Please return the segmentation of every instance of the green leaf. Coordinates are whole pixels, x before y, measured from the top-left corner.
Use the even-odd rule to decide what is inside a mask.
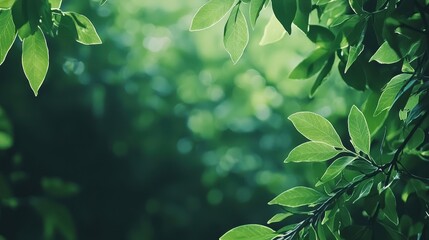
[[[107,1],[108,0],[100,0],[100,5],[104,5]]]
[[[355,13],[360,14],[364,12],[363,8],[364,2],[366,0],[349,0],[349,4],[352,9]]]
[[[313,97],[316,91],[327,78],[329,74],[330,73],[335,60],[335,56],[333,53],[329,58],[325,65],[320,72],[315,81],[311,89],[310,96],[311,97]]]
[[[367,99],[363,105],[362,110],[363,114],[364,114],[367,121],[371,136],[374,136],[384,124],[386,119],[388,115],[388,111],[383,111],[382,114],[375,116],[375,112],[380,96],[381,95],[370,90],[370,93]]]
[[[48,178],[44,177],[41,182],[41,185],[44,191],[51,196],[56,197],[67,197],[72,196],[78,193],[79,191],[79,186],[74,183],[70,182],[65,182],[62,180],[58,178]]]
[[[49,54],[47,45],[46,40],[43,33],[39,28],[34,34],[29,36],[23,40],[22,49],[23,49],[22,58],[22,65],[26,76],[36,97],[38,94],[38,92],[46,76],[48,70],[49,64]]]
[[[345,72],[349,71],[348,70],[355,61],[359,55],[363,52],[364,48],[364,45],[362,44],[360,44],[356,46],[351,46],[349,52],[347,63],[345,68]]]
[[[102,42],[97,33],[95,28],[90,20],[85,16],[77,13],[71,12],[65,12],[65,15],[70,16],[73,20],[74,21],[77,33],[77,37],[76,41],[82,44],[87,45],[92,45],[101,44]]]
[[[397,62],[401,60],[401,58],[396,52],[389,44],[386,40],[369,60],[370,61],[376,61],[382,64],[392,64]]]
[[[50,5],[51,3],[51,8],[54,9],[59,9],[61,7],[62,1],[63,0],[49,0]]]
[[[15,26],[13,20],[11,12],[11,10],[0,10],[0,65],[3,63],[16,38]]]
[[[399,221],[396,208],[396,200],[393,191],[392,192],[391,188],[387,188],[385,192],[385,208],[383,209],[386,217],[393,223],[396,225],[398,225]]]
[[[370,133],[367,122],[364,115],[363,114],[357,107],[353,105],[348,117],[348,128],[351,139],[352,142],[355,147],[363,152],[368,155],[370,154]]]
[[[331,46],[335,39],[334,35],[330,30],[325,27],[318,25],[310,25],[307,35],[308,38],[317,45],[321,47],[328,48]]]
[[[264,29],[264,33],[259,45],[266,45],[274,43],[280,41],[284,36],[286,32],[279,21],[277,19],[273,14]]]
[[[329,50],[322,48],[318,48],[309,56],[301,62],[299,63],[297,67],[294,68],[290,74],[289,78],[294,79],[307,79],[314,75],[322,69],[325,65],[326,60],[330,57],[331,53]]]
[[[15,1],[16,0],[1,0],[0,3],[0,9],[8,9],[12,7]]]
[[[340,157],[331,164],[327,169],[321,178],[316,185],[316,187],[321,185],[332,180],[342,172],[348,165],[354,161],[354,158],[350,157]]]
[[[410,150],[415,149],[420,146],[420,145],[424,143],[425,137],[425,132],[420,128],[418,128],[408,143],[407,142],[406,149]]]
[[[262,9],[265,2],[265,0],[252,0],[250,3],[249,13],[250,17],[250,21],[252,28],[254,27],[259,16],[260,12]]]
[[[249,35],[247,23],[245,18],[243,14],[240,10],[238,5],[236,5],[231,12],[231,14],[225,26],[224,33],[224,44],[225,48],[229,54],[233,62],[233,63],[237,63],[243,54],[249,40]]]
[[[310,0],[297,0],[297,9],[295,17],[293,21],[293,23],[305,33],[308,31],[309,20],[309,16],[312,10],[312,1]]]
[[[396,76],[391,79],[386,85],[382,91],[382,93],[378,102],[375,112],[375,116],[381,113],[382,111],[389,110],[392,106],[394,102],[397,95],[401,89],[403,85],[411,76],[412,75],[403,73]]]
[[[306,142],[296,147],[290,152],[288,156],[284,162],[286,163],[291,162],[320,162],[328,160],[336,156],[340,151],[335,149],[333,146],[326,144],[322,142]]]
[[[330,122],[325,118],[318,114],[310,112],[299,112],[289,116],[288,119],[292,122],[294,126],[297,130],[299,132],[309,140],[322,142],[329,145],[340,148],[344,148],[342,144],[341,140],[338,134]]]
[[[291,216],[293,216],[293,214],[291,213],[279,213],[275,215],[272,218],[268,220],[267,224],[276,223],[282,221],[287,218]]]
[[[297,9],[297,5],[296,0],[272,0],[272,6],[274,13],[274,14],[279,21],[283,26],[286,31],[290,34],[291,34],[291,25],[295,17],[295,16]]]
[[[361,188],[357,188],[358,191],[360,191],[358,197],[353,201],[353,205],[354,204],[359,200],[369,195],[370,192],[372,188],[374,181],[375,180],[371,179],[365,183]]]
[[[193,18],[191,24],[190,31],[196,31],[206,29],[214,25],[220,21],[228,12],[232,8],[234,4],[235,0],[211,0],[203,5],[197,12]]]
[[[261,225],[253,224],[249,224],[247,225],[243,225],[232,229],[227,232],[222,236],[221,235],[220,240],[270,240],[279,235],[275,233],[275,231],[268,227]]]
[[[275,205],[273,204],[289,207],[297,207],[309,205],[317,203],[325,197],[323,194],[311,188],[300,186],[287,190],[276,197],[267,204],[271,205]]]

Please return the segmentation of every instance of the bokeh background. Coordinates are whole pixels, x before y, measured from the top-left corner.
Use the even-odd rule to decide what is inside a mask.
[[[309,184],[307,176],[321,175],[319,167],[311,164],[298,165],[282,163],[290,149],[304,141],[286,117],[297,111],[312,111],[322,114],[334,123],[340,133],[345,131],[345,117],[351,105],[359,103],[363,96],[348,88],[335,73],[318,91],[314,98],[308,98],[313,79],[302,81],[288,79],[288,74],[314,47],[299,30],[277,43],[266,46],[258,46],[265,26],[272,12],[266,8],[251,35],[251,40],[243,58],[234,66],[222,46],[223,21],[211,29],[200,32],[188,32],[193,13],[206,1],[135,0],[125,1],[110,0],[100,8],[99,1],[72,1],[64,0],[62,10],[83,13],[91,19],[103,41],[99,46],[83,46],[66,39],[48,39],[50,50],[50,70],[37,98],[34,97],[21,68],[20,43],[16,42],[5,62],[0,68],[1,143],[0,160],[0,235],[9,240],[46,239],[48,235],[53,239],[130,239],[216,239],[232,227],[248,223],[264,224],[279,208],[265,204],[279,193],[298,184]]]

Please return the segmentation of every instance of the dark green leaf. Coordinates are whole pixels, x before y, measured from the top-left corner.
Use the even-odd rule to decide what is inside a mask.
[[[291,34],[291,25],[295,17],[297,9],[297,5],[296,0],[272,0],[272,6],[274,13],[276,17],[283,26],[286,31],[290,34]]]
[[[210,0],[199,9],[193,18],[190,29],[192,31],[196,31],[205,29],[210,27],[214,25],[220,21],[228,12],[232,8],[234,4],[235,0]]]
[[[397,226],[399,222],[396,207],[396,200],[393,191],[392,192],[391,188],[387,188],[385,192],[385,208],[383,209],[386,217],[393,223]]]
[[[232,229],[227,232],[222,236],[221,235],[220,240],[270,240],[277,236],[279,234],[276,234],[274,230],[265,226],[254,224],[250,224],[246,225],[243,225]]]
[[[335,55],[333,54],[328,59],[328,60],[325,65],[320,72],[315,81],[313,85],[310,93],[310,97],[313,97],[316,91],[327,78],[329,74],[330,73],[335,60]]]
[[[305,33],[308,31],[309,16],[311,12],[312,8],[312,1],[310,0],[297,0],[297,9],[295,17],[293,21],[293,23]]]
[[[232,60],[234,64],[241,58],[248,43],[249,39],[249,35],[247,23],[245,18],[243,14],[240,10],[238,5],[236,5],[231,12],[231,14],[225,26],[224,33],[224,45]]]
[[[296,147],[290,152],[288,156],[284,162],[286,163],[291,162],[320,162],[325,161],[331,159],[340,153],[340,151],[336,150],[333,146],[326,144],[322,142],[306,142]]]
[[[328,48],[332,45],[335,39],[335,37],[333,33],[328,29],[322,26],[318,25],[310,25],[307,35],[308,38],[317,45],[321,47]]]
[[[288,118],[293,124],[298,131],[304,136],[310,140],[322,142],[329,145],[340,148],[344,148],[342,144],[341,140],[338,134],[330,122],[325,118],[318,114],[310,112],[299,112],[289,116]]]
[[[276,197],[267,204],[271,205],[275,205],[273,204],[289,207],[297,207],[309,205],[317,203],[325,197],[323,194],[311,188],[299,186],[288,190],[282,193]]]
[[[381,95],[376,93],[372,91],[371,91],[367,99],[363,105],[362,110],[363,114],[364,114],[367,121],[371,136],[374,136],[378,131],[384,124],[388,114],[388,111],[384,111],[376,116],[375,117],[375,112],[380,96]]]
[[[79,191],[79,186],[74,183],[69,182],[65,182],[62,180],[58,178],[43,178],[41,182],[41,185],[44,191],[51,196],[56,197],[67,197],[72,196],[78,193]]]
[[[11,10],[0,10],[0,65],[3,63],[8,53],[14,42],[16,37],[15,26],[13,22],[12,13],[11,15]]]
[[[358,188],[354,191],[358,190],[359,191],[359,195],[357,197],[353,202],[353,204],[357,202],[359,200],[369,195],[370,192],[372,188],[374,181],[375,180],[371,179],[364,184],[363,184],[361,188]]]
[[[39,28],[34,34],[29,36],[23,40],[22,49],[23,49],[22,58],[22,65],[26,76],[36,97],[38,94],[38,92],[46,76],[48,70],[49,64],[49,56],[47,44],[43,33]]]
[[[300,63],[299,63],[297,67],[294,68],[289,77],[292,79],[307,79],[319,72],[325,65],[325,63],[330,56],[331,56],[331,52],[329,50],[322,48],[318,48],[309,56]]]
[[[351,46],[349,52],[347,63],[345,68],[345,72],[347,72],[347,71],[350,67],[355,61],[359,55],[363,52],[364,48],[364,45],[362,44],[360,44],[356,46]]]

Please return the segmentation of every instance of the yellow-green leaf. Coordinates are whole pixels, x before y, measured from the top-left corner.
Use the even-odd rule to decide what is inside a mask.
[[[287,190],[276,197],[267,204],[271,205],[275,205],[273,204],[289,207],[297,207],[309,205],[317,203],[325,197],[323,194],[311,188],[300,186]]]
[[[352,108],[349,114],[348,119],[348,128],[351,139],[352,142],[355,147],[356,148],[369,155],[370,151],[370,139],[371,139],[368,125],[364,115],[363,114],[356,106],[352,106]]]
[[[235,0],[210,0],[199,9],[193,18],[190,29],[192,31],[196,31],[205,29],[210,27],[214,25],[220,21],[228,12],[232,8],[234,4]]]
[[[291,151],[285,161],[285,163],[292,162],[320,162],[328,160],[336,156],[340,151],[335,149],[333,146],[326,144],[322,142],[307,142],[298,146]]]
[[[254,224],[250,224],[246,225],[243,225],[232,229],[227,232],[222,236],[221,235],[220,240],[270,240],[277,236],[278,235],[275,231],[268,227],[262,225]]]
[[[225,48],[229,54],[234,64],[241,58],[248,43],[249,39],[249,35],[247,23],[245,18],[243,14],[240,10],[238,5],[236,5],[231,12],[230,16],[225,26],[224,35],[224,44]]]
[[[7,55],[15,40],[16,36],[15,26],[13,20],[11,12],[11,10],[0,10],[0,65],[3,63]]]

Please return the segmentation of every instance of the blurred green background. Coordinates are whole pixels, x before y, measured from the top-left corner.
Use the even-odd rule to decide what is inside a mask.
[[[288,74],[314,47],[299,30],[294,29],[294,35],[272,45],[258,46],[265,26],[272,12],[267,8],[251,35],[251,40],[243,58],[234,66],[222,46],[223,21],[213,28],[202,32],[188,32],[193,13],[206,1],[144,1],[132,0],[124,2],[112,0],[100,7],[98,1],[63,1],[63,10],[75,11],[86,15],[92,20],[103,40],[103,45],[87,47],[67,40],[48,39],[50,50],[50,70],[38,97],[34,97],[21,68],[20,45],[16,43],[0,70],[0,103],[3,123],[1,131],[9,133],[13,136],[13,146],[0,151],[0,198],[4,199],[0,211],[0,234],[7,239],[44,239],[51,234],[53,239],[216,239],[232,227],[247,223],[264,223],[279,209],[265,204],[279,193],[292,186],[308,183],[307,176],[322,175],[317,165],[284,165],[283,161],[290,149],[304,141],[286,117],[294,112],[307,110],[322,114],[332,121],[341,134],[345,131],[345,117],[351,105],[359,103],[360,95],[347,87],[335,74],[319,90],[314,99],[308,98],[313,79],[304,81],[288,80]],[[69,214],[75,223],[69,221]],[[10,128],[5,119],[9,119]]]

